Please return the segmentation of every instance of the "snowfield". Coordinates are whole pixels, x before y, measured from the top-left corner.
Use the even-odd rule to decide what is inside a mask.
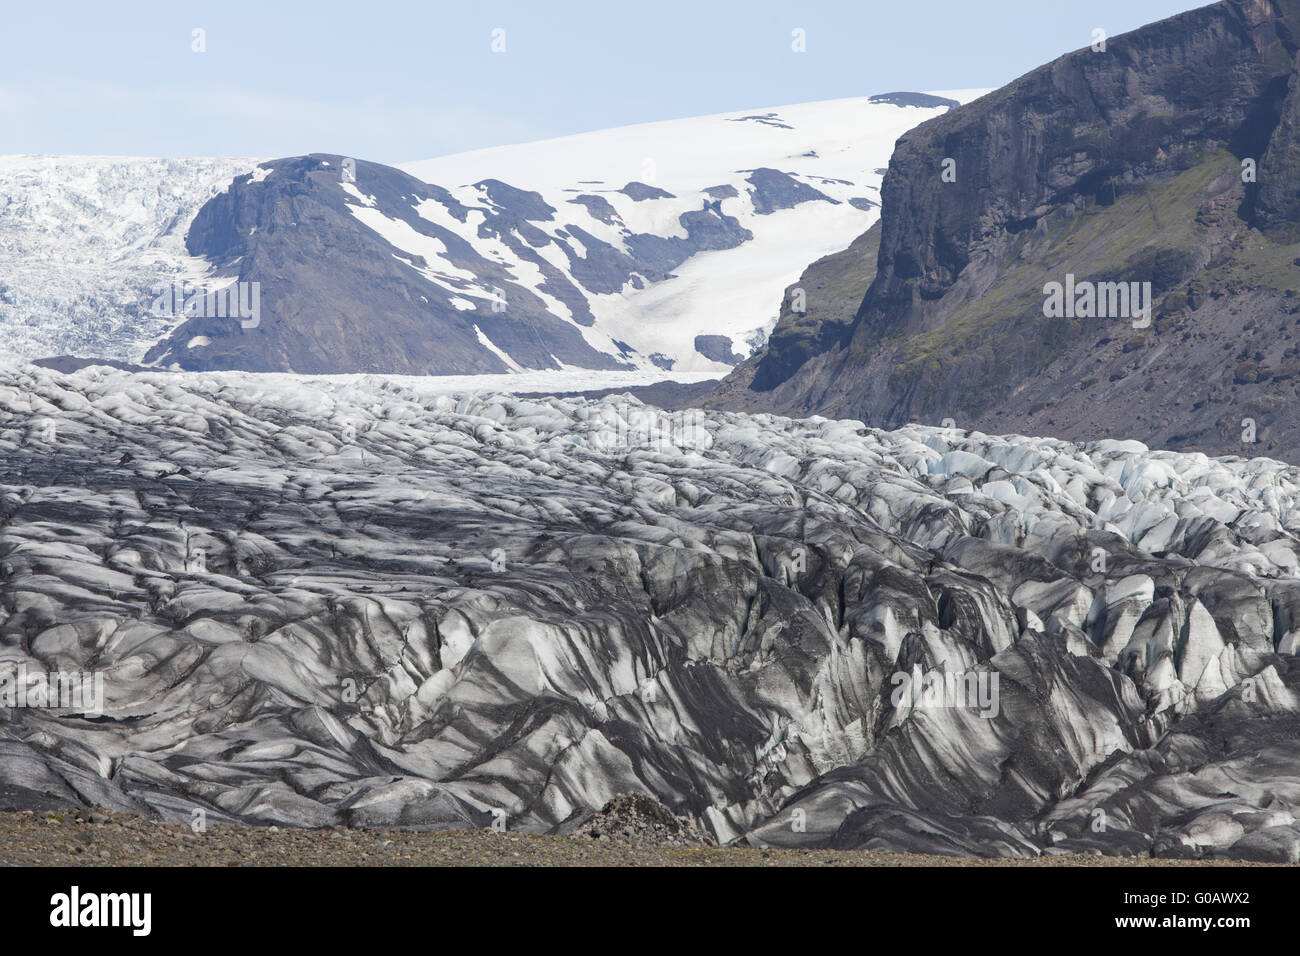
[[[636,253],[630,237],[640,234],[687,238],[679,217],[714,202],[754,237],[734,247],[697,252],[663,282],[630,278],[613,291],[584,288],[595,322],[585,336],[599,350],[622,356],[610,342],[630,343],[644,366],[652,355],[672,362],[673,370],[725,373],[732,365],[698,353],[694,338],[702,333],[730,337],[735,355],[745,358],[761,345],[778,318],[783,292],[810,262],[843,249],[879,219],[879,187],[896,139],[915,125],[947,111],[948,106],[904,106],[858,97],[615,128],[515,146],[486,149],[398,166],[419,179],[444,187],[468,209],[493,209],[493,201],[477,183],[493,178],[536,193],[559,213],[554,224],[540,227],[549,235],[571,240],[572,225],[625,253]],[[769,209],[752,177],[761,168],[778,171],[824,198],[790,195],[791,207]],[[454,230],[472,245],[482,245],[480,221],[473,217],[461,224],[445,210],[422,209],[421,213]],[[964,104],[987,90],[962,90],[928,94]],[[563,270],[571,268],[562,254],[552,263]],[[568,315],[568,309],[556,302],[555,314]],[[634,183],[650,189],[627,189]]]
[[[502,814],[511,830],[563,831],[624,790],[648,791],[722,840],[1014,856],[1073,851],[1286,860],[1300,857],[1300,722],[1295,653],[1300,636],[1300,470],[1269,460],[1221,460],[1151,451],[1134,442],[1070,443],[913,426],[886,433],[855,423],[707,412],[664,413],[630,400],[526,400],[506,394],[457,395],[415,379],[49,371],[0,365],[0,694],[6,671],[102,674],[103,710],[0,706],[0,794],[14,803],[44,795],[186,821],[200,807],[213,819],[300,825],[485,826]]]
[[[290,160],[157,160],[102,157],[0,157],[0,352],[28,359],[65,354],[188,369],[407,372],[407,366],[376,366],[346,352],[370,323],[392,322],[395,308],[412,324],[401,353],[431,352],[414,366],[437,372],[581,367],[722,375],[760,346],[777,319],[784,290],[813,260],[845,248],[877,220],[881,174],[900,134],[984,90],[847,99],[639,125],[410,163],[399,168],[429,186],[419,197],[393,168],[360,161],[357,181],[345,181],[336,156],[319,164],[340,171],[329,187],[345,215],[327,223],[291,199],[307,182],[280,183],[299,168]],[[365,312],[375,285],[393,284],[383,273],[360,267],[344,316],[362,316],[327,350],[339,365],[303,365],[320,331],[292,309],[330,278],[310,271],[317,246],[405,264],[412,286],[384,310]],[[225,283],[237,278],[267,285],[266,327],[285,331],[287,341],[223,341],[219,329],[181,330],[183,316],[150,315],[156,285]],[[208,200],[225,193],[231,208],[193,235],[190,227]],[[220,249],[229,261],[218,265],[189,251]],[[324,267],[335,278],[360,265],[345,260]],[[493,307],[510,298],[509,325]],[[278,265],[245,274],[259,262]],[[282,210],[265,197],[284,196]]]

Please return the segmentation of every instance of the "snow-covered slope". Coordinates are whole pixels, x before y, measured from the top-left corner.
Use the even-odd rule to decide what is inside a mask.
[[[724,371],[733,363],[716,361],[696,350],[696,335],[720,335],[731,339],[733,353],[747,358],[776,321],[783,292],[809,262],[844,248],[878,219],[880,179],[898,137],[910,128],[949,109],[940,99],[966,103],[987,91],[967,90],[844,99],[622,127],[521,145],[474,151],[399,167],[421,179],[443,186],[471,210],[492,203],[477,182],[494,178],[537,193],[561,214],[542,230],[561,239],[571,223],[622,251],[630,252],[629,235],[688,236],[678,217],[713,203],[754,237],[731,248],[700,251],[672,270],[673,278],[655,282],[629,277],[613,292],[584,285],[595,322],[587,341],[607,351],[609,339],[632,345],[639,365],[662,355],[674,370]],[[474,244],[479,220],[471,217],[457,232]],[[762,168],[790,177],[788,182],[776,175],[754,176]]]
[[[776,318],[783,290],[811,260],[843,248],[876,220],[880,176],[899,134],[982,91],[890,94],[639,125],[407,164],[402,171],[357,159],[355,182],[344,181],[342,157],[324,154],[262,163],[252,161],[21,157],[0,158],[0,349],[27,358],[67,353],[187,369],[464,374],[571,368],[721,374],[760,345]],[[155,283],[199,280],[257,283],[263,296],[257,324],[150,313]]]
[[[205,202],[254,165],[253,159],[145,159],[104,157],[0,156],[0,352],[26,357],[71,354],[137,361],[149,346],[177,323],[172,318],[150,315],[146,294],[153,284],[195,279],[207,273],[207,264],[188,255],[183,241],[190,222]]]

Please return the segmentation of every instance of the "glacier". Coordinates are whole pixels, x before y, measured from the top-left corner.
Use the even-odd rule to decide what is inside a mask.
[[[128,372],[93,366],[70,374],[0,362],[0,671],[102,675],[103,712],[51,707],[0,708],[0,804],[74,802],[187,822],[198,808],[212,820],[304,826],[482,827],[503,816],[511,830],[566,833],[622,791],[649,793],[720,841],[1018,857],[1069,852],[1290,861],[1300,858],[1300,669],[1300,470],[1275,461],[1160,452],[1131,441],[1072,442],[914,425],[886,432],[855,422],[691,410],[669,414],[630,398],[532,398],[423,378]],[[996,702],[924,690],[943,684],[996,692]],[[919,677],[917,693],[899,693],[899,674]]]
[[[255,159],[152,159],[117,157],[0,156],[0,344],[7,355],[30,358],[74,353],[132,363],[178,322],[150,313],[148,291],[156,284],[204,280],[212,270],[207,262],[189,255],[185,247],[185,231],[202,205],[227,187],[233,178],[254,169]]]

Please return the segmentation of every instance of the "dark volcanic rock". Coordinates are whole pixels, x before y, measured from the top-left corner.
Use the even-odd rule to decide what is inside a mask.
[[[31,364],[65,373],[76,371],[80,369],[98,365],[125,371],[147,371],[145,367],[109,359],[63,355],[47,358],[34,359]]]
[[[837,200],[832,199],[816,189],[781,171],[766,167],[754,170],[747,180],[752,187],[750,191],[755,212],[760,215],[766,215],[781,209],[791,208],[802,203],[817,200],[838,204]]]
[[[733,343],[730,337],[721,335],[697,335],[694,340],[695,350],[708,359],[733,365],[743,361],[744,356],[736,354],[733,350]]]
[[[384,165],[356,162],[357,180],[377,206],[415,232],[443,244],[452,265],[475,273],[477,284],[449,276],[431,283],[421,270],[442,266],[400,251],[359,223],[350,208],[348,194],[338,188],[341,157],[314,155],[264,164],[272,170],[263,178],[241,177],[199,211],[186,238],[190,252],[219,264],[232,280],[260,285],[261,317],[255,328],[233,318],[189,318],[146,355],[146,361],[190,370],[239,369],[250,371],[444,373],[505,372],[509,367],[480,341],[476,328],[526,368],[558,368],[557,361],[595,368],[617,368],[619,362],[592,349],[574,326],[555,316],[533,291],[515,282],[507,268],[478,254],[460,237],[417,214],[420,201],[439,202],[463,221],[467,212],[445,191]],[[479,186],[501,209],[496,227],[513,242],[513,250],[549,276],[552,294],[591,321],[584,297],[557,269],[526,245],[530,220],[550,220],[556,212],[538,196],[493,180]],[[483,288],[502,290],[500,301],[486,297]],[[456,306],[461,299],[473,305],[467,310]]]
[[[569,200],[624,236],[617,245],[595,237],[535,193],[492,178],[474,184],[478,202],[470,209],[446,190],[384,165],[356,161],[356,182],[348,193],[340,178],[341,156],[314,155],[264,163],[260,175],[244,175],[201,208],[186,237],[189,252],[215,263],[223,280],[259,290],[260,316],[250,323],[235,317],[191,316],[146,354],[145,362],[187,370],[293,371],[303,373],[380,372],[419,374],[465,374],[509,371],[498,349],[525,369],[557,369],[563,365],[594,369],[629,368],[628,353],[601,353],[584,339],[581,328],[595,324],[587,296],[612,293],[673,277],[673,270],[698,252],[734,249],[754,236],[720,208],[687,210],[677,217],[685,236],[629,232],[606,197],[586,193]],[[483,253],[446,224],[477,222],[477,235],[509,253],[500,257]],[[623,191],[639,200],[674,197],[654,187],[632,182]],[[568,264],[563,270],[553,262],[557,250]],[[532,274],[542,278],[531,285],[518,277]]]
[[[860,278],[861,301],[848,336],[829,336],[828,349],[807,356],[797,369],[782,358],[752,385],[764,395],[719,394],[723,404],[857,417],[878,425],[951,419],[966,427],[1078,438],[1132,437],[1156,446],[1300,458],[1300,300],[1296,300],[1300,155],[1297,139],[1300,3],[1295,0],[1228,0],[1110,39],[1104,52],[1073,52],[991,94],[928,122],[900,138],[883,184],[880,251],[875,279]],[[1069,276],[1084,282],[1151,283],[1151,321],[1130,315],[1066,318],[1045,314],[1046,286]]]
[[[694,407],[700,398],[713,390],[716,381],[706,380],[701,382],[689,383],[665,381],[643,386],[621,386],[562,393],[551,392],[537,393],[519,393],[521,398],[567,397],[577,398],[602,398],[613,395],[628,396],[649,405],[668,410],[684,410]]]
[[[741,117],[731,118],[728,122],[751,122],[782,129],[792,129],[792,127],[782,121],[776,111],[763,114],[753,114]]]
[[[619,191],[637,202],[654,199],[668,199],[675,198],[672,193],[657,187],[634,181],[628,183]]]
[[[621,222],[616,210],[605,197],[587,194],[583,194],[567,201],[567,202],[584,206],[595,218],[606,224],[615,224]]]
[[[659,801],[645,793],[629,792],[615,797],[597,813],[576,826],[569,825],[559,828],[561,833],[569,832],[596,841],[634,847],[647,846],[710,846],[716,843],[699,830],[692,820],[676,815]]]
[[[960,105],[958,101],[925,93],[909,92],[895,92],[870,96],[869,103],[887,103],[904,107],[918,107],[927,108],[943,106],[956,107]]]

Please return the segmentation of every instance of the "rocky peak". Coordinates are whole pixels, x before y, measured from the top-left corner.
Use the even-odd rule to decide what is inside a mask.
[[[810,267],[799,286],[810,292],[805,315],[786,317],[770,337],[774,348],[796,339],[826,345],[818,354],[785,349],[780,363],[763,357],[740,368],[711,401],[724,407],[855,417],[880,426],[950,419],[965,427],[1087,440],[1120,436],[1163,447],[1296,458],[1300,445],[1295,289],[1300,283],[1300,98],[1297,92],[1300,0],[1225,0],[1071,52],[992,93],[920,125],[899,139],[883,180],[878,266],[844,277],[830,259]],[[1149,297],[1150,317],[1050,313],[1044,302],[1048,286],[1074,282],[1134,284]],[[851,318],[832,305],[857,293],[861,303]]]

